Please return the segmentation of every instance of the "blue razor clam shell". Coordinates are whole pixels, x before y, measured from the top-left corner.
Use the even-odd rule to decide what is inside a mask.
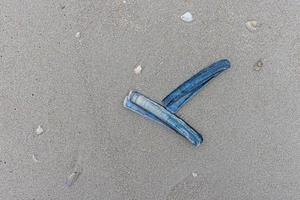
[[[203,142],[202,136],[184,121],[174,114],[165,109],[164,107],[148,98],[141,94],[135,91],[131,91],[124,101],[124,107],[125,107],[139,114],[148,119],[150,119],[165,125],[173,130],[190,141],[193,145],[197,146]]]
[[[162,104],[166,107],[166,109],[173,113],[175,113],[184,105],[194,96],[199,92],[201,88],[207,84],[210,80],[217,76],[223,71],[229,68],[230,68],[230,63],[227,59],[223,59],[203,69],[182,84],[174,90],[162,100]]]
[[[132,91],[131,91],[128,96],[124,99],[124,107],[127,108],[132,111],[139,114],[146,119],[147,119],[157,122],[161,124],[163,124],[160,120],[159,118],[158,118],[154,115],[143,109],[130,101],[129,97],[128,97]]]
[[[180,108],[184,105],[194,96],[200,91],[202,87],[206,85],[210,80],[217,76],[223,71],[230,68],[230,63],[227,59],[223,59],[203,69],[182,84],[163,99],[162,102],[163,106],[157,103],[143,95],[135,91],[131,91],[124,101],[124,107],[129,109],[137,113],[147,119],[157,122],[170,128],[188,140],[194,145],[197,146],[203,142],[203,139],[201,135],[189,125],[175,114]]]

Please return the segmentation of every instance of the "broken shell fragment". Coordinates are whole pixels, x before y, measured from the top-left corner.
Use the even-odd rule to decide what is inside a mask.
[[[193,17],[191,13],[189,12],[185,12],[187,13],[184,13],[181,17],[182,20],[186,22],[192,22],[193,21]]]
[[[76,171],[72,172],[67,178],[66,181],[65,185],[66,183],[66,186],[71,187],[78,179],[81,173],[81,171]]]
[[[140,74],[142,70],[142,69],[141,65],[138,65],[134,70],[135,75],[136,74]]]
[[[34,154],[33,153],[32,158],[34,162],[39,162],[39,161],[36,154]]]
[[[249,31],[253,31],[257,30],[258,25],[257,21],[253,20],[249,21],[248,20],[245,24],[247,28]]]
[[[75,35],[76,38],[80,38],[81,37],[81,33],[79,32],[78,31]]]
[[[71,187],[78,179],[81,174],[82,174],[83,170],[82,166],[78,164],[75,164],[73,167],[72,171],[69,172],[71,172],[66,179],[65,184],[67,187]]]
[[[36,134],[38,135],[41,135],[44,131],[42,127],[41,128],[40,124],[36,130]]]

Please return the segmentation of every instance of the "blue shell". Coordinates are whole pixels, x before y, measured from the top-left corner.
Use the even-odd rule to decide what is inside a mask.
[[[124,104],[125,107],[147,118],[158,122],[165,125],[178,133],[190,141],[192,144],[197,146],[202,143],[203,139],[201,135],[190,126],[184,121],[174,114],[170,112],[162,106],[141,94],[135,91],[131,91],[125,99]]]
[[[210,80],[217,76],[223,71],[229,68],[230,68],[230,63],[227,59],[223,59],[203,69],[182,84],[174,90],[162,100],[162,104],[170,111],[173,113],[175,113],[184,105],[194,96],[199,92],[201,88],[207,84]]]
[[[230,68],[230,63],[227,59],[223,59],[203,69],[182,84],[174,90],[162,100],[162,105],[139,93],[135,91],[131,91],[124,101],[124,107],[129,109],[139,114],[145,118],[157,122],[166,126],[172,129],[179,134],[184,137],[194,145],[197,146],[203,142],[202,136],[187,123],[176,115],[175,113],[184,105],[194,96],[199,92],[201,88],[207,84],[210,80],[217,76],[223,71]]]

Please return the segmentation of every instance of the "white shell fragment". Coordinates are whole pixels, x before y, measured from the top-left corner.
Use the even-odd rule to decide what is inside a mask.
[[[187,13],[184,13],[181,17],[182,20],[186,22],[192,22],[193,21],[193,17],[191,13],[189,12],[185,12]]]
[[[37,160],[37,156],[38,155],[34,154],[33,153],[32,158],[34,162],[39,162],[38,158]]]
[[[193,177],[197,177],[199,175],[197,173],[193,172],[192,175]]]
[[[253,31],[257,30],[258,25],[257,21],[253,20],[249,21],[248,20],[245,24],[247,28],[249,31]]]
[[[36,130],[36,134],[38,135],[41,135],[44,131],[42,127],[41,128],[40,124]]]
[[[138,65],[134,70],[135,75],[136,74],[140,74],[142,70],[142,69],[141,65]]]
[[[81,37],[81,33],[79,32],[78,31],[75,35],[76,38],[80,38]]]

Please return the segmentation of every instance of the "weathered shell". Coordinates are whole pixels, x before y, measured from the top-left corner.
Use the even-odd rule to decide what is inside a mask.
[[[230,68],[230,63],[227,59],[223,59],[223,60],[218,61],[203,69],[182,84],[165,97],[162,101],[162,103],[170,112],[175,113],[184,105],[195,95],[199,92],[200,89],[204,86],[212,79],[217,76],[223,71],[229,68]]]
[[[189,12],[185,12],[187,13],[184,13],[181,17],[182,20],[186,22],[192,22],[193,21],[193,17],[191,13]]]
[[[203,142],[202,136],[185,122],[177,116],[173,114],[167,110],[162,106],[141,94],[135,91],[131,91],[124,101],[124,107],[125,107],[147,118],[158,122],[165,125],[184,137],[188,140],[194,145],[197,146]]]

